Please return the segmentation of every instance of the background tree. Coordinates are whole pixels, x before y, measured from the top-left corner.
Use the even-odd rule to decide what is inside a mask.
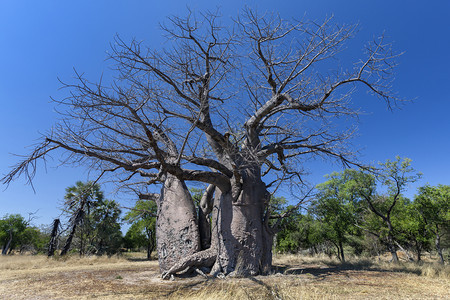
[[[98,255],[106,254],[111,255],[117,253],[120,249],[122,241],[122,236],[120,220],[121,211],[117,202],[113,200],[102,200],[104,201],[94,203],[93,210],[90,216],[91,220],[89,223],[92,229],[93,237],[89,245],[96,250],[93,251]]]
[[[77,73],[77,82],[64,85],[71,91],[69,97],[56,101],[61,107],[63,121],[42,137],[42,142],[27,159],[19,163],[3,180],[6,184],[23,173],[30,181],[35,173],[35,161],[58,149],[67,151],[65,163],[82,163],[99,172],[114,171],[116,182],[138,190],[142,197],[148,197],[148,185],[162,183],[161,197],[156,199],[158,207],[157,229],[159,261],[164,277],[192,266],[212,267],[212,274],[235,272],[239,255],[243,266],[238,272],[245,274],[265,273],[270,270],[273,232],[269,225],[269,194],[281,183],[302,182],[304,160],[313,157],[333,159],[346,165],[359,165],[347,141],[353,134],[353,121],[336,127],[333,121],[341,117],[356,117],[360,108],[349,101],[352,91],[358,86],[365,88],[391,106],[398,100],[390,90],[396,55],[382,37],[367,44],[364,54],[346,68],[339,62],[339,55],[355,32],[356,26],[340,26],[327,19],[321,23],[281,19],[278,15],[263,14],[246,8],[236,19],[234,26],[224,27],[215,13],[189,14],[186,18],[172,17],[162,28],[169,41],[161,51],[148,49],[134,39],[128,43],[116,37],[110,60],[115,62],[115,79],[110,82],[92,83]],[[212,205],[211,247],[201,251],[201,244],[194,206],[185,181],[202,182],[216,186],[215,194],[210,197]]]
[[[100,191],[100,186],[93,182],[89,182],[85,183],[78,181],[75,186],[67,187],[66,192],[64,206],[64,211],[70,214],[70,229],[66,242],[61,252],[61,256],[66,255],[71,246],[73,238],[77,232],[77,228],[82,224],[82,229],[80,233],[80,245],[79,250],[81,256],[85,253],[85,248],[86,240],[91,234],[90,229],[89,218],[86,218],[87,221],[84,225],[85,215],[90,215],[91,208],[94,204],[94,203],[103,201],[103,192]]]
[[[21,239],[22,234],[23,234],[27,227],[27,223],[21,215],[17,214],[7,215],[3,217],[0,221],[0,242],[2,245],[2,255],[10,254],[14,248],[18,245]]]
[[[40,253],[44,252],[48,244],[49,239],[47,233],[41,228],[34,226],[30,226],[29,224],[20,236],[20,239],[18,243],[20,247],[20,252],[23,253],[28,252],[34,254]]]
[[[406,201],[403,201],[399,207],[401,211],[395,214],[397,220],[399,232],[398,236],[400,244],[403,244],[405,248],[413,249],[417,256],[417,261],[421,261],[423,252],[430,250],[431,241],[433,237],[432,232],[427,229],[426,223],[420,214],[416,202]]]
[[[317,218],[321,221],[323,225],[327,227],[325,231],[327,239],[335,245],[338,251],[338,257],[341,261],[345,262],[344,245],[347,241],[348,235],[354,231],[354,226],[357,222],[358,206],[358,196],[352,188],[352,182],[354,174],[353,170],[346,170],[341,173],[333,173],[326,176],[328,180],[324,183],[317,185],[319,192],[316,199],[312,203],[312,210]]]
[[[147,259],[150,260],[151,258],[151,253],[155,250],[156,244],[156,214],[157,210],[155,201],[142,200],[138,200],[133,208],[125,215],[124,220],[128,222],[131,226],[128,231],[126,235],[132,241],[135,246],[145,246],[147,253]]]
[[[372,224],[371,232],[383,239],[391,255],[394,262],[398,262],[397,249],[398,242],[395,238],[395,229],[393,219],[394,212],[397,205],[403,199],[402,194],[406,189],[409,183],[414,182],[420,178],[420,173],[416,173],[411,166],[411,160],[407,158],[403,159],[396,157],[395,161],[388,160],[384,163],[380,163],[380,168],[377,175],[373,178],[371,175],[360,172],[355,178],[355,187],[360,196],[367,204],[368,209],[383,223],[375,226],[379,228],[375,230],[374,225],[376,221],[371,223],[367,222],[365,224]],[[387,189],[385,194],[376,193],[376,184],[377,182]]]
[[[426,229],[433,233],[435,237],[435,247],[439,257],[440,263],[444,264],[444,257],[442,251],[441,240],[442,236],[449,235],[450,231],[450,186],[446,185],[431,186],[427,185],[420,188],[417,196],[416,196],[414,201],[417,209],[421,216],[423,221],[426,225]]]
[[[271,215],[273,216],[270,222],[271,228],[277,223],[278,230],[274,234],[274,247],[277,251],[284,252],[296,252],[299,247],[298,243],[295,237],[292,236],[297,229],[299,219],[300,215],[299,209],[291,205],[287,205],[288,201],[285,197],[278,197],[272,196],[270,200],[270,207]],[[292,212],[288,215],[283,217],[284,214],[289,211]]]

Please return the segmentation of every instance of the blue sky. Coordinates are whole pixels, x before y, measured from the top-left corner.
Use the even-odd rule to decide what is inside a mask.
[[[73,68],[85,73],[88,78],[96,80],[107,67],[106,52],[116,33],[125,39],[135,37],[151,47],[160,47],[163,42],[157,25],[168,15],[185,15],[186,5],[195,10],[219,8],[225,18],[234,17],[245,4],[261,11],[278,11],[283,18],[293,17],[320,20],[333,15],[336,22],[349,24],[360,23],[359,32],[349,46],[348,57],[361,51],[365,42],[384,32],[394,44],[396,50],[406,52],[399,60],[394,88],[402,98],[415,99],[400,110],[388,111],[383,103],[373,98],[359,105],[367,112],[360,117],[359,136],[352,141],[356,148],[361,149],[361,160],[365,162],[385,161],[398,155],[413,158],[413,167],[423,173],[423,179],[409,189],[407,195],[412,197],[417,186],[425,184],[450,184],[450,120],[449,116],[450,105],[450,0],[413,1],[319,1],[208,1],[33,1],[1,0],[0,5],[0,174],[4,175],[19,158],[10,154],[26,154],[39,137],[39,132],[46,132],[59,118],[49,97],[64,97],[57,78],[67,82],[73,75]],[[59,204],[63,198],[65,188],[80,180],[86,180],[90,175],[82,168],[57,167],[58,161],[49,161],[46,168],[41,164],[34,182],[36,193],[21,178],[9,186],[0,188],[0,217],[8,213],[19,213],[26,216],[28,212],[37,212],[36,224],[47,224],[59,214]],[[324,174],[341,170],[335,165],[318,163],[310,165],[310,182],[321,183]],[[122,203],[132,206],[132,200],[122,196]]]

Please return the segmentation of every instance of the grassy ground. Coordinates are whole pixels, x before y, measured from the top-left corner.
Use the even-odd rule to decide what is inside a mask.
[[[381,261],[354,259],[345,264],[326,258],[315,258],[287,255],[274,257],[274,270],[272,275],[246,278],[208,279],[198,276],[187,276],[170,281],[160,280],[157,261],[144,261],[144,256],[115,257],[111,258],[101,257],[57,259],[48,259],[43,256],[14,256],[0,256],[0,299],[190,299],[450,299],[450,266],[444,267],[428,263],[421,265],[406,262],[394,265]]]

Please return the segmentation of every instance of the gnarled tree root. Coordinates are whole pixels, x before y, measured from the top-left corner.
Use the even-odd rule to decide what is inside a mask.
[[[191,267],[212,267],[215,262],[217,255],[217,250],[210,248],[205,250],[197,252],[193,254],[188,256],[172,266],[169,270],[162,273],[162,278],[166,280],[169,279],[171,275],[184,270]]]

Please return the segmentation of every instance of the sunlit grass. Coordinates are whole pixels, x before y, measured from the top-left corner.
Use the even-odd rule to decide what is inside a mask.
[[[22,255],[0,256],[0,299],[30,299],[38,295],[42,298],[75,299],[94,298],[105,299],[264,299],[365,299],[369,298],[390,299],[443,299],[450,298],[448,290],[450,282],[450,269],[448,265],[443,266],[429,262],[418,263],[404,262],[393,264],[388,262],[389,257],[378,259],[359,258],[349,256],[347,263],[340,263],[337,259],[324,256],[274,255],[274,270],[270,275],[244,278],[206,279],[200,276],[177,278],[173,281],[164,281],[160,278],[157,261],[145,261],[145,253],[128,253],[124,255],[109,257],[80,257],[76,255],[65,257],[48,258],[40,255],[34,256]]]

